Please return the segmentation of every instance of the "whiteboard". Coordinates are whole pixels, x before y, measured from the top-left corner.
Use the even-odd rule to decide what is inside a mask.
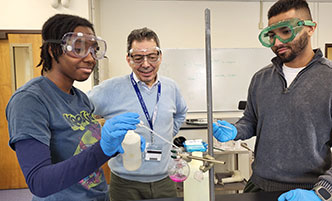
[[[275,55],[269,48],[216,48],[211,50],[212,76],[212,95],[213,101],[212,103],[214,111],[237,111],[239,101],[246,100],[247,96],[247,92],[251,79],[255,72],[269,64]],[[187,104],[189,112],[202,112],[207,111],[206,96],[206,72],[205,49],[162,49],[163,56],[159,72],[162,76],[169,77],[176,81]]]

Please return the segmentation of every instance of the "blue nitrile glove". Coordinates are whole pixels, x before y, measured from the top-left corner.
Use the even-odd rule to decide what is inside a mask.
[[[282,194],[282,195],[279,196],[278,201],[321,201],[321,200],[318,196],[313,190],[295,189]]]
[[[207,149],[208,149],[208,144],[206,142],[202,141],[203,146]]]
[[[145,152],[144,151],[146,147],[146,141],[144,137],[140,135],[141,143],[141,152]]]
[[[124,137],[128,130],[134,130],[136,129],[136,125],[141,121],[138,119],[139,115],[135,113],[125,113],[114,117],[106,121],[103,127],[102,127],[100,144],[103,151],[107,156],[112,156],[116,153],[118,152],[123,153],[124,151],[121,145],[122,141],[123,141]],[[142,137],[141,140],[142,142]]]
[[[223,121],[218,120],[217,123],[213,123],[213,135],[217,140],[221,142],[226,142],[235,139],[236,135],[237,135],[237,131],[236,127],[229,123],[223,120]]]

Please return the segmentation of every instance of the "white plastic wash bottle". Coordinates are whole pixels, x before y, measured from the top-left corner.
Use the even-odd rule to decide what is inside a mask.
[[[124,153],[122,154],[123,164],[126,170],[127,169],[129,171],[133,171],[138,169],[141,165],[142,162],[141,149],[140,147],[141,145],[140,135],[139,135],[132,130],[128,130],[127,134],[126,134],[124,139],[122,143],[122,146],[124,150]]]

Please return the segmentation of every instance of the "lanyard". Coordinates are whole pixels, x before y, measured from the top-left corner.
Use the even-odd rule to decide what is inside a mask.
[[[155,121],[158,108],[158,104],[161,93],[161,85],[159,81],[158,82],[158,88],[156,104],[154,108],[154,110],[152,116],[152,120],[150,116],[147,108],[143,98],[137,84],[133,77],[133,73],[131,73],[130,78],[131,78],[131,82],[135,90],[137,96],[141,105],[143,111],[151,129],[153,130],[153,125]],[[152,134],[151,136],[153,136]]]

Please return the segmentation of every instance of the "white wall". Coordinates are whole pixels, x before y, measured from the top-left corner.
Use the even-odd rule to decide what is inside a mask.
[[[89,17],[89,13],[88,0],[71,0],[69,8],[65,8],[61,6],[55,9],[50,4],[51,0],[0,0],[1,5],[0,10],[1,21],[0,22],[0,29],[41,29],[42,24],[51,16],[57,13],[62,13],[75,14],[87,18]]]
[[[214,1],[163,1],[141,0],[100,0],[101,35],[107,42],[110,48],[107,53],[109,59],[110,76],[116,76],[128,73],[130,69],[125,61],[126,47],[126,38],[132,29],[139,28],[146,26],[156,31],[161,41],[161,48],[204,48],[205,44],[204,31],[204,10],[208,7],[211,11],[211,26],[212,48],[249,48],[262,47],[257,38],[260,31],[258,27],[260,6],[259,8],[259,2],[236,2]],[[332,42],[332,27],[329,22],[332,17],[332,3],[309,3],[313,16],[318,23],[318,28],[313,40],[313,47],[320,47],[324,52],[325,42]],[[263,2],[263,16],[264,28],[267,24],[267,11],[274,2]]]
[[[126,47],[126,39],[131,30],[146,26],[156,31],[161,41],[161,48],[205,48],[204,23],[204,10],[207,8],[211,9],[211,23],[212,47],[261,47],[256,39],[259,31],[257,28],[259,15],[259,4],[257,3],[202,1],[154,1],[124,0],[120,1],[114,0],[100,0],[101,6],[101,35],[108,42],[110,49],[107,54],[110,58],[109,64],[111,76],[123,75],[131,71],[125,61]]]
[[[325,43],[332,43],[332,25],[331,21],[332,17],[332,3],[321,3],[317,5],[318,13],[317,17],[318,23],[318,33],[316,33],[318,36],[318,47],[320,47],[324,52],[325,54]]]
[[[13,30],[41,30],[43,23],[50,17],[57,13],[75,14],[85,18],[89,20],[89,0],[71,0],[68,8],[61,6],[55,9],[56,8],[51,7],[50,0],[0,0],[0,29]],[[91,89],[91,79],[80,83],[76,82],[75,85],[76,86],[84,91]]]

